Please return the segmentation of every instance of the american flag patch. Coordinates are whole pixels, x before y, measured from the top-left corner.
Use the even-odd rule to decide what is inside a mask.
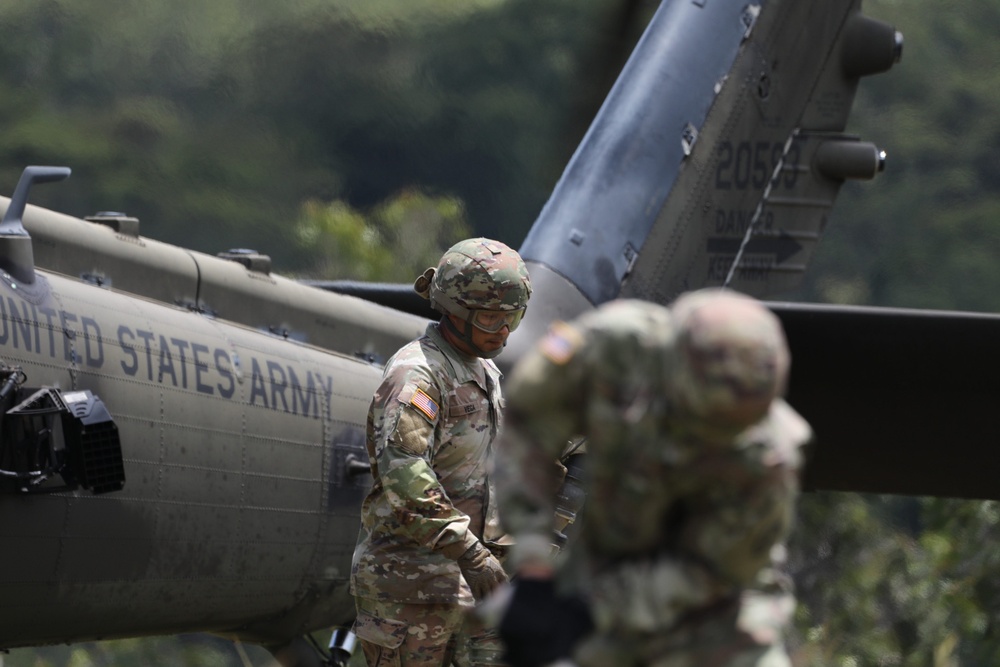
[[[540,344],[541,352],[552,362],[559,365],[563,365],[573,357],[580,342],[580,335],[575,329],[563,322],[555,322],[546,336]]]
[[[438,404],[427,394],[422,389],[417,389],[414,393],[410,400],[410,404],[417,409],[433,422],[437,419],[439,408]]]

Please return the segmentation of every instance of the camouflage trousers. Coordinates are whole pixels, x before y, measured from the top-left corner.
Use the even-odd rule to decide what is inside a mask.
[[[355,598],[357,613],[354,630],[362,647],[368,667],[504,667],[502,643],[495,633],[484,630],[469,620],[466,608],[449,604],[405,604]]]

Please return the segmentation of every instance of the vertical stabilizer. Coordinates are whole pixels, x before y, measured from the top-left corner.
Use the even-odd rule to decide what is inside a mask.
[[[723,285],[762,299],[787,294],[798,287],[845,179],[872,179],[885,165],[885,156],[875,145],[843,134],[860,77],[887,71],[902,55],[902,36],[891,26],[862,16],[859,0],[825,0],[821,3],[781,0],[663,0],[520,250],[532,276],[548,289],[538,289],[523,326],[511,340],[513,349],[540,336],[551,316],[565,318],[612,299],[627,296],[666,304],[683,291]]]

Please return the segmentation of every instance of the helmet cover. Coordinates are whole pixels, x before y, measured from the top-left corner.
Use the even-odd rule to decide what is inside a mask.
[[[790,364],[790,357],[784,333],[777,317],[755,299],[733,292],[716,289],[705,289],[681,296],[672,307],[677,327],[675,389],[679,404],[694,420],[703,421],[716,432],[738,432],[763,418],[774,399],[784,393]]]
[[[526,266],[518,253],[503,243],[485,238],[475,238],[459,242],[445,252],[433,273],[430,269],[416,280],[415,289],[419,292],[425,292],[433,307],[440,312],[455,315],[468,322],[476,310],[515,311],[525,308],[531,293],[531,287]]]

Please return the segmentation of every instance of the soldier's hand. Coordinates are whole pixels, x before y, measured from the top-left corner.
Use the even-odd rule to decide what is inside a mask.
[[[509,580],[500,563],[482,543],[477,543],[463,554],[457,562],[466,581],[470,587],[476,600],[481,601],[500,585]]]
[[[593,622],[586,605],[581,598],[557,595],[552,579],[527,579],[516,579],[513,585],[513,594],[502,619],[498,631],[505,644],[504,661],[513,667],[540,667],[569,659],[576,644],[593,630]]]

